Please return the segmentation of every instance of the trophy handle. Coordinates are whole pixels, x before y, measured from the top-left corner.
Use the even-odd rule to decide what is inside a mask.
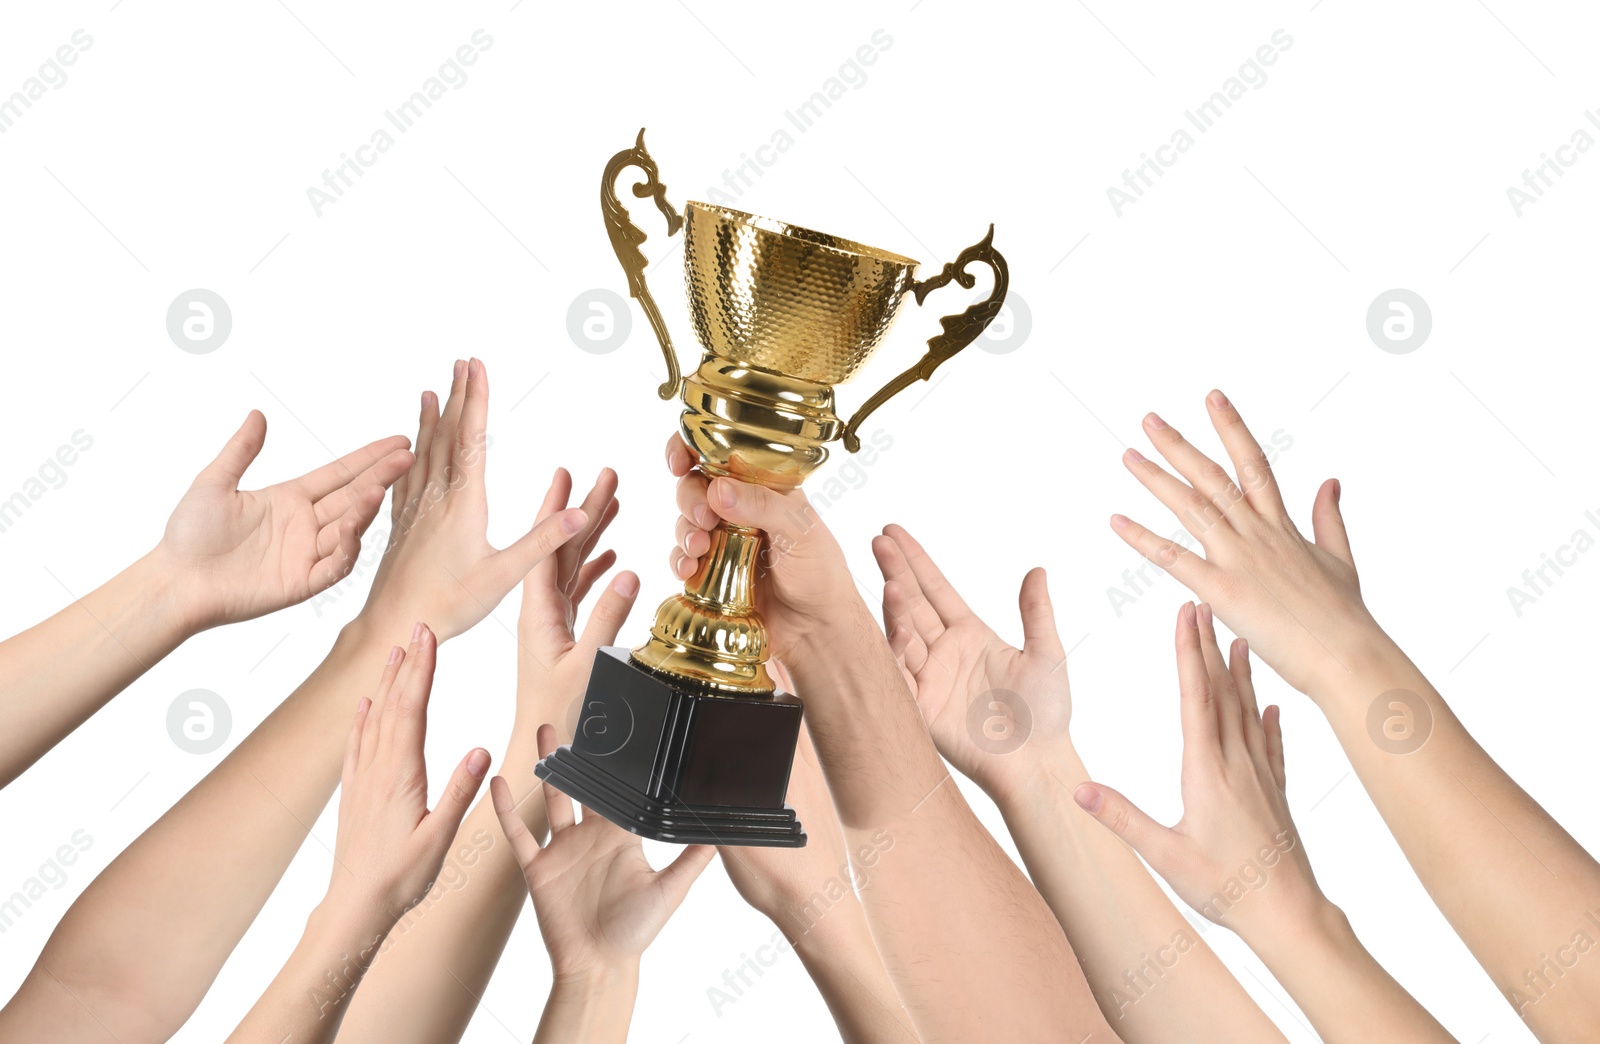
[[[941,318],[942,332],[928,341],[928,351],[917,363],[891,380],[868,400],[850,419],[842,434],[845,447],[852,454],[860,449],[859,426],[867,417],[891,398],[918,380],[929,380],[938,367],[973,342],[998,314],[1008,289],[1009,278],[1006,260],[992,245],[993,224],[982,241],[966,248],[936,276],[912,284],[911,290],[920,306],[928,293],[953,281],[970,290],[975,284],[975,277],[966,271],[968,263],[981,262],[988,265],[994,273],[994,286],[987,298],[970,306],[963,312]]]
[[[666,219],[669,236],[677,233],[684,221],[666,198],[666,186],[660,181],[657,166],[644,145],[644,128],[641,128],[635,145],[614,155],[604,169],[601,188],[601,204],[607,232],[615,253],[627,276],[630,296],[640,302],[658,339],[667,366],[668,380],[657,389],[661,399],[671,399],[677,392],[680,381],[680,369],[671,338],[646,282],[647,260],[638,247],[649,237],[632,223],[615,190],[616,177],[626,166],[638,167],[647,177],[632,186],[633,195],[641,199],[653,197],[656,205]]]

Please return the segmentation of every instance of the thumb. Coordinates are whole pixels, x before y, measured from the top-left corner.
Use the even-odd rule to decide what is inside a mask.
[[[1023,628],[1025,651],[1040,651],[1054,658],[1059,656],[1062,652],[1044,569],[1037,566],[1025,576],[1019,594],[1019,606]]]
[[[719,517],[733,524],[761,529],[770,532],[783,529],[788,515],[797,508],[788,498],[765,487],[719,476],[711,482],[707,490],[708,504]]]
[[[260,411],[252,409],[237,432],[231,437],[218,455],[200,474],[199,478],[214,482],[226,482],[231,489],[237,489],[244,473],[263,448],[267,427],[266,419]]]
[[[1318,546],[1354,566],[1348,538],[1339,505],[1341,487],[1338,479],[1329,479],[1319,489],[1314,502],[1312,514],[1314,540]]]
[[[1157,823],[1125,797],[1112,788],[1093,782],[1084,782],[1075,789],[1074,798],[1080,807],[1130,846],[1159,874],[1165,862],[1163,858],[1171,844],[1172,830]]]
[[[655,882],[665,896],[673,912],[681,904],[691,886],[708,864],[717,851],[713,846],[697,844],[688,846],[667,866],[657,873]]]
[[[456,834],[462,820],[483,782],[491,760],[489,753],[481,748],[475,748],[466,755],[453,773],[433,811],[427,817],[427,824],[437,842],[446,848]]]

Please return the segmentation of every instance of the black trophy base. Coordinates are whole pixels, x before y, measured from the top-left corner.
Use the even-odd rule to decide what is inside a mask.
[[[801,701],[785,692],[761,699],[724,696],[634,664],[625,648],[608,646],[598,652],[572,743],[553,752],[536,766],[537,776],[615,824],[644,837],[673,843],[727,846],[803,847],[807,841],[802,826],[784,800],[802,717]]]

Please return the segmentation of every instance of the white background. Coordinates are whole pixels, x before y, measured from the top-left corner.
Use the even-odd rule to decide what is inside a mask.
[[[912,528],[1000,632],[1016,638],[1015,587],[1030,565],[1048,566],[1074,682],[1076,739],[1092,770],[1168,822],[1179,814],[1171,616],[1186,593],[1169,578],[1118,616],[1106,594],[1138,560],[1106,526],[1111,511],[1173,527],[1118,461],[1151,408],[1207,446],[1202,396],[1221,385],[1261,434],[1286,433],[1278,472],[1303,524],[1317,484],[1337,475],[1368,602],[1498,760],[1585,845],[1600,846],[1591,773],[1598,716],[1589,650],[1600,556],[1585,557],[1518,617],[1505,591],[1600,508],[1593,472],[1593,249],[1600,156],[1586,155],[1519,217],[1505,191],[1578,129],[1600,97],[1592,60],[1593,12],[1579,5],[1335,0],[1218,5],[889,3],[757,5],[711,0],[649,4],[231,5],[99,1],[8,8],[0,35],[0,96],[15,90],[79,28],[94,44],[0,139],[6,436],[0,443],[0,500],[14,492],[80,427],[94,445],[0,542],[2,631],[26,628],[152,547],[177,496],[253,406],[269,416],[268,444],[248,479],[265,485],[389,432],[413,434],[419,391],[446,388],[452,358],[479,354],[492,374],[491,538],[502,544],[525,529],[553,466],[619,468],[624,509],[610,540],[646,583],[624,638],[642,637],[650,608],[674,586],[664,565],[674,511],[659,452],[675,409],[653,397],[661,360],[640,315],[621,350],[590,355],[567,336],[568,305],[589,288],[626,289],[595,207],[600,167],[644,125],[673,201],[700,198],[881,28],[893,44],[737,204],[940,264],[994,223],[1032,329],[1006,352],[972,349],[874,418],[895,441],[826,515],[873,599],[878,587],[867,538],[891,519]],[[10,894],[78,828],[94,838],[85,859],[0,939],[0,992],[14,989],[73,896],[310,672],[364,594],[360,582],[330,610],[305,605],[191,640],[1,795],[0,894]],[[1464,1042],[1530,1039],[1417,884],[1314,707],[1269,676],[1262,700],[1283,702],[1291,796],[1320,880],[1378,958]],[[705,991],[772,933],[713,866],[645,959],[634,1039],[661,1042],[831,1039],[828,1013],[792,956],[719,1017]],[[515,600],[443,652],[429,744],[437,779],[474,742],[499,752],[512,711]],[[217,1041],[233,1026],[289,951],[329,875],[333,803],[180,1040]],[[317,216],[305,193],[481,27],[493,47],[342,199]],[[1294,43],[1138,202],[1116,213],[1106,193],[1281,28]],[[532,915],[521,923],[467,1039],[530,1039],[549,979]],[[203,757],[182,752],[166,736],[167,705],[191,687],[221,693],[235,719],[227,745]],[[227,299],[234,330],[213,354],[180,352],[165,330],[168,304],[195,286]],[[1381,352],[1365,330],[1369,304],[1399,286],[1431,305],[1432,335],[1412,354]],[[1315,1039],[1273,979],[1225,930],[1205,934],[1292,1040]],[[846,408],[914,358],[940,312],[911,309],[867,374],[840,392]],[[686,355],[691,339],[671,258],[654,285]],[[652,207],[633,204],[653,260],[669,248]],[[995,810],[969,787],[974,805],[1003,838]]]

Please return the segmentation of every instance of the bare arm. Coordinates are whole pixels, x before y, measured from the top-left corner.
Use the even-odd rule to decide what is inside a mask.
[[[1059,640],[1043,569],[1026,576],[1019,597],[1025,643],[1020,650],[1004,643],[967,605],[920,544],[904,528],[890,525],[872,546],[884,579],[884,625],[941,753],[996,801],[1032,879],[1064,928],[1104,1016],[1126,1041],[1282,1041],[1282,1035],[1199,936],[1128,847],[1101,828],[1072,801],[1075,787],[1089,777],[1069,734],[1072,701],[1065,652]],[[981,720],[975,728],[971,708],[979,700]]]
[[[0,643],[0,787],[9,783],[151,667],[193,635],[209,627],[254,617],[302,601],[339,580],[353,568],[360,535],[374,518],[388,487],[412,462],[403,436],[380,440],[297,479],[257,491],[239,491],[239,481],[264,444],[267,421],[255,411],[183,496],[156,548],[115,577],[34,627]]]
[[[1216,613],[1289,683],[1309,695],[1327,717],[1358,776],[1429,894],[1514,1008],[1541,1040],[1576,1040],[1600,1023],[1600,963],[1551,966],[1551,956],[1593,930],[1583,912],[1600,909],[1600,864],[1500,768],[1453,715],[1441,695],[1378,625],[1365,607],[1339,506],[1339,483],[1330,479],[1319,491],[1312,512],[1315,541],[1306,541],[1292,522],[1262,450],[1226,396],[1215,390],[1207,398],[1208,413],[1233,464],[1237,481],[1152,413],[1144,429],[1182,480],[1130,450],[1124,459],[1132,474],[1183,520],[1204,558],[1119,515],[1111,521],[1123,539],[1216,607]]]

